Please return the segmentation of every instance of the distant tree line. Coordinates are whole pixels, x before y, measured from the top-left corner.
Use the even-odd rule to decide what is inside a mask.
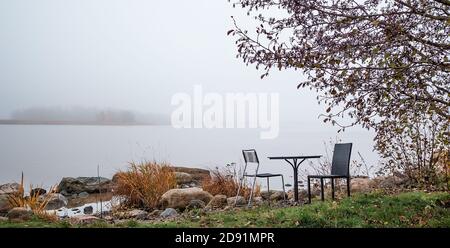
[[[11,119],[21,121],[31,121],[54,122],[70,122],[93,123],[108,123],[131,124],[137,123],[154,124],[168,124],[168,118],[163,115],[151,114],[140,114],[129,110],[107,109],[100,109],[80,107],[65,108],[55,107],[33,107],[28,109],[17,110],[11,113]]]

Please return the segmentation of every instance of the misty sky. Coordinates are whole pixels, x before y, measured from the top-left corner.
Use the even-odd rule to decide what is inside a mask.
[[[263,153],[324,153],[322,142],[336,135],[337,128],[317,118],[327,108],[323,105],[317,105],[316,92],[295,89],[304,76],[298,71],[273,71],[270,76],[260,80],[261,71],[256,71],[252,65],[248,67],[236,57],[235,37],[227,36],[226,32],[234,27],[230,16],[235,16],[240,26],[250,28],[254,22],[243,9],[234,9],[227,0],[156,1],[138,0],[0,0],[0,119],[9,118],[12,111],[36,107],[74,107],[102,109],[106,108],[130,110],[143,113],[158,113],[169,115],[178,107],[171,105],[171,98],[175,93],[184,92],[192,95],[196,84],[202,85],[204,93],[211,92],[224,93],[278,92],[280,100],[280,138],[259,143],[255,140],[246,141],[234,131],[223,136],[221,131],[198,133],[194,131],[179,132],[175,130],[164,132],[144,131],[135,135],[135,129],[128,129],[118,133],[107,128],[97,129],[95,133],[83,132],[84,128],[74,129],[72,134],[60,130],[73,130],[71,126],[63,129],[53,127],[23,128],[4,126],[0,129],[3,139],[3,148],[8,148],[0,161],[0,169],[4,169],[0,180],[11,180],[17,177],[19,169],[30,171],[38,181],[55,181],[64,174],[75,175],[89,175],[89,167],[100,163],[109,166],[110,171],[135,157],[129,155],[130,151],[143,151],[131,145],[140,142],[165,154],[176,164],[197,165],[219,164],[240,155],[237,144],[261,148]],[[375,164],[378,158],[373,151],[373,132],[368,132],[357,126],[344,132],[343,142],[355,142],[355,150],[362,153],[370,164]],[[223,156],[203,158],[202,143],[196,144],[201,148],[184,151],[193,139],[201,140],[210,147],[215,145],[229,153]],[[53,177],[49,179],[48,171],[55,171]],[[271,168],[276,171],[278,167],[273,163]],[[80,171],[80,164],[84,165],[85,171]],[[61,155],[48,157],[49,153]],[[76,170],[68,173],[68,167]],[[46,145],[40,143],[45,139]]]
[[[172,94],[179,92],[192,93],[194,84],[201,84],[206,92],[280,92],[280,122],[298,121],[309,123],[315,128],[332,128],[327,124],[323,124],[317,117],[326,108],[317,104],[315,92],[297,90],[296,86],[302,79],[301,73],[292,71],[273,72],[268,78],[260,79],[261,71],[256,71],[252,65],[248,67],[236,58],[235,38],[225,35],[233,27],[230,15],[235,16],[241,26],[250,27],[252,21],[243,9],[234,9],[227,0],[159,1],[133,0],[73,0],[69,1],[51,0],[0,0],[0,118],[7,118],[11,111],[38,106],[74,106],[128,109],[141,112],[171,113],[175,107],[170,105]]]

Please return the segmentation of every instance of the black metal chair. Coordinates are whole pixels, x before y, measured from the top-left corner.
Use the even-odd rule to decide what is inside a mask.
[[[240,179],[238,190],[236,197],[235,204],[236,206],[237,199],[238,197],[245,177],[250,177],[254,178],[250,195],[248,205],[250,207],[252,203],[252,201],[256,180],[256,178],[267,178],[267,184],[268,192],[270,192],[270,178],[273,177],[281,177],[282,181],[283,189],[284,192],[283,197],[285,201],[286,199],[286,193],[284,183],[284,178],[282,174],[278,174],[264,173],[258,174],[260,165],[258,157],[255,149],[252,149],[248,150],[244,150],[242,151],[243,153],[245,164],[244,170]],[[257,165],[256,167],[255,174],[247,174],[246,171],[249,163],[252,163]]]
[[[307,177],[308,189],[308,199],[311,204],[311,194],[310,179],[315,178],[320,179],[321,185],[321,200],[324,201],[324,179],[331,179],[332,199],[335,200],[335,194],[334,179],[339,178],[345,178],[347,183],[347,195],[350,196],[350,160],[352,147],[352,143],[343,143],[341,144],[335,144],[331,169],[331,175],[310,175]]]

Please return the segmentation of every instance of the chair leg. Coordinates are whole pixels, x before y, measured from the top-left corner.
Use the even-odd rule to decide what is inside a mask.
[[[271,195],[270,192],[270,181],[269,177],[266,178],[267,182],[268,196],[269,197],[268,200],[268,205],[270,206],[271,205],[270,196]]]
[[[311,191],[310,182],[310,178],[308,175],[307,180],[308,194],[308,203],[311,204]]]
[[[238,189],[237,194],[235,198],[234,206],[236,206],[238,197],[242,186],[243,181],[245,176],[247,166],[247,162],[244,167],[244,170],[240,179]]]
[[[347,194],[349,198],[350,196],[350,177],[348,177],[346,181],[347,181]]]
[[[321,186],[321,200],[324,201],[324,182],[323,178],[320,178]]]
[[[335,191],[334,178],[331,178],[331,183],[332,197],[333,202],[335,199]]]
[[[252,206],[252,203],[254,191],[255,186],[257,177],[254,177],[251,191],[248,204],[248,207]]]
[[[281,179],[282,179],[283,193],[284,193],[283,196],[284,201],[286,201],[286,194],[285,187],[284,178],[282,174]]]
[[[248,207],[252,206],[253,195],[256,182],[257,177],[255,176],[253,182],[251,191],[248,204]],[[256,176],[258,173],[259,169],[259,165],[258,163],[255,174]]]

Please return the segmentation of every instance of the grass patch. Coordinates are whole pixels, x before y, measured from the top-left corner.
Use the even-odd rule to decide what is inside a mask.
[[[327,201],[323,202],[315,202],[310,205],[273,209],[268,206],[264,206],[254,209],[242,209],[203,214],[199,214],[199,217],[192,217],[172,221],[156,223],[130,222],[118,225],[104,224],[98,227],[150,227],[154,228],[169,227],[285,227],[289,228],[318,227],[403,227],[450,227],[450,209],[444,207],[442,203],[450,200],[450,194],[446,192],[427,193],[423,192],[410,192],[393,195],[386,195],[382,193],[361,194],[346,198],[338,202]],[[29,222],[19,223],[0,222],[0,227],[67,227],[60,223],[47,223],[34,220]]]

